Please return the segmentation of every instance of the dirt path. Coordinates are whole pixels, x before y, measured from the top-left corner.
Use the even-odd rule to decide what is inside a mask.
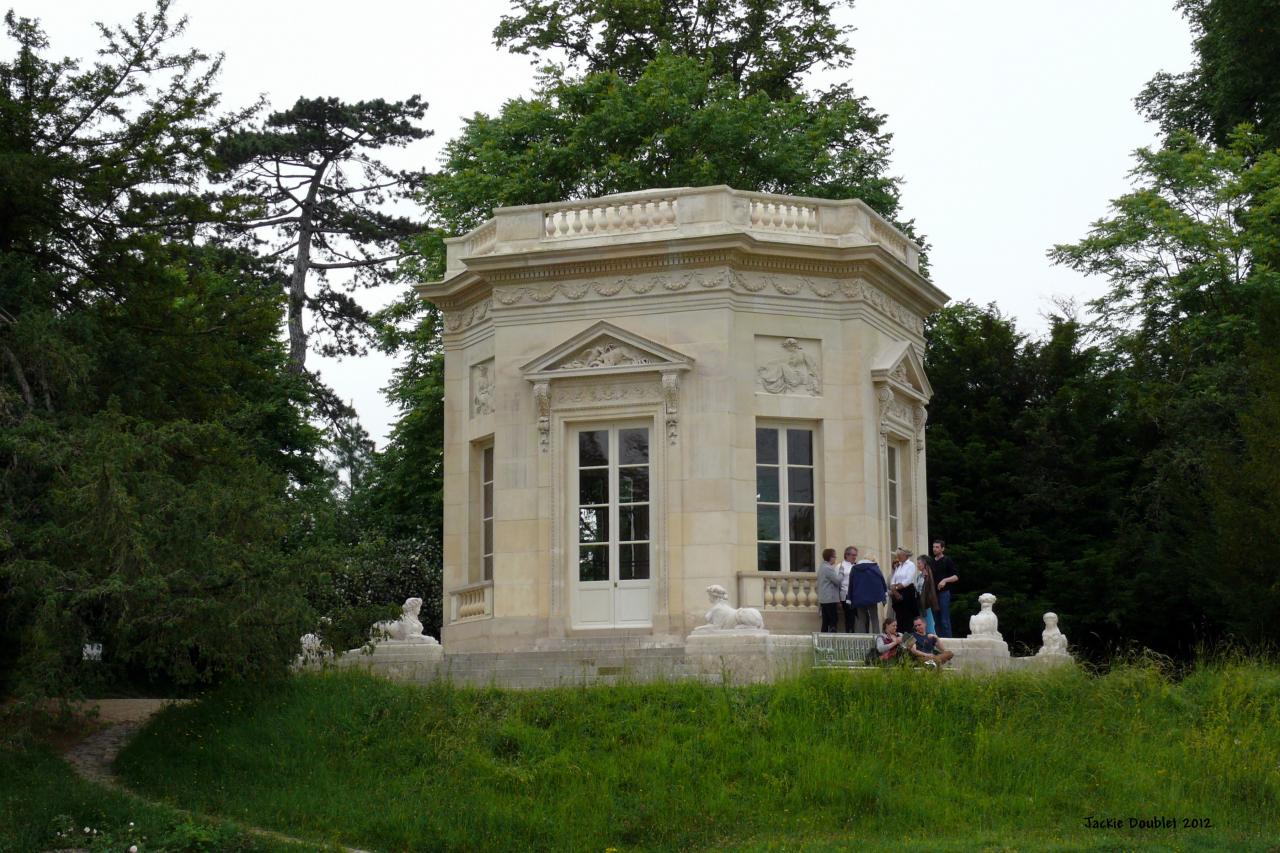
[[[122,748],[150,717],[174,700],[150,699],[112,699],[108,700],[94,700],[84,703],[83,711],[97,707],[97,719],[107,726],[92,733],[66,750],[62,756],[78,775],[90,782],[109,787],[154,805],[175,810],[194,818],[203,818],[199,814],[164,803],[148,799],[126,788],[112,770],[112,764]],[[262,837],[315,849],[328,849],[310,842],[270,830],[238,824],[247,832]],[[356,848],[337,847],[347,853],[369,853]]]

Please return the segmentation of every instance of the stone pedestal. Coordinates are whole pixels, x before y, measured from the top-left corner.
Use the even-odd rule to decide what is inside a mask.
[[[362,668],[376,674],[397,680],[412,681],[429,681],[434,679],[440,671],[444,656],[443,647],[437,643],[416,643],[391,640],[380,642],[374,645],[371,652],[366,648],[351,650],[336,661],[336,666]]]
[[[812,665],[813,647],[810,635],[780,635],[762,631],[707,631],[695,630],[685,641],[685,660],[688,668],[695,676],[721,676],[725,684],[770,683],[799,673]]]
[[[972,636],[962,639],[946,639],[942,641],[946,648],[954,652],[955,656],[950,665],[959,672],[994,672],[1011,668],[1011,658],[1007,643],[998,635],[993,636]]]
[[[699,675],[722,675],[726,684],[763,683],[771,680],[772,670],[770,659],[770,634],[763,630],[740,630],[736,631],[725,631],[693,632],[686,641],[685,650],[687,664]]]

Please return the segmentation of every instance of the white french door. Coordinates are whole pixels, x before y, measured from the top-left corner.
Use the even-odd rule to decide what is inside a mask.
[[[572,429],[570,477],[571,533],[570,566],[574,590],[574,626],[580,628],[649,627],[652,621],[652,571],[650,427],[643,424],[630,425],[584,426]]]

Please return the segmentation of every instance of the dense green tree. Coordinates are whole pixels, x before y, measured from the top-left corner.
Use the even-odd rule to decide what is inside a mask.
[[[370,335],[368,311],[349,295],[353,289],[379,285],[395,279],[395,263],[406,256],[405,241],[423,230],[414,220],[386,211],[387,205],[405,197],[419,181],[415,173],[393,170],[375,157],[378,152],[427,138],[429,132],[419,126],[427,105],[416,95],[402,102],[378,100],[344,103],[335,98],[300,98],[291,108],[270,114],[258,128],[236,130],[219,141],[219,167],[239,202],[232,221],[237,227],[258,233],[273,233],[269,253],[289,265],[288,324],[290,362],[296,371],[304,372],[309,336],[303,317],[307,310],[325,331],[324,355],[361,353]],[[343,272],[338,289],[328,276],[336,270]]]
[[[988,590],[999,595],[1002,630],[1008,639],[1035,645],[1046,609],[1057,611],[1074,642],[1098,652],[1123,633],[1122,622],[1132,599],[1115,597],[1115,568],[1108,551],[1115,529],[1116,494],[1122,492],[1128,458],[1122,451],[1125,431],[1114,420],[1115,394],[1103,353],[1090,343],[1079,322],[1069,317],[1055,316],[1044,339],[1030,340],[994,308],[958,302],[931,318],[927,330],[926,368],[935,389],[928,430],[930,535],[949,541],[948,552],[960,563],[963,582],[952,608],[961,626],[966,615],[977,611],[977,595]]]
[[[1267,148],[1280,147],[1280,3],[1275,0],[1181,0],[1176,4],[1192,26],[1196,56],[1195,64],[1187,73],[1157,73],[1138,98],[1139,109],[1170,135],[1178,131],[1191,131],[1204,140],[1226,146],[1237,126],[1245,123],[1261,134]]]
[[[1219,602],[1240,602],[1226,613],[1232,621],[1227,630],[1253,643],[1274,636],[1274,627],[1280,620],[1280,573],[1276,573],[1271,556],[1280,537],[1280,352],[1274,342],[1280,339],[1280,291],[1264,307],[1261,340],[1249,351],[1250,372],[1247,392],[1239,402],[1240,437],[1237,445],[1211,457],[1209,481],[1214,523],[1212,547],[1220,547],[1228,557],[1229,569],[1212,577]]]
[[[610,72],[630,82],[639,79],[654,60],[664,52],[702,59],[710,75],[731,81],[746,93],[762,92],[774,98],[799,94],[803,75],[816,68],[848,66],[854,52],[845,39],[852,28],[836,25],[831,16],[834,7],[851,3],[804,0],[616,0],[610,3],[590,0],[516,0],[516,14],[503,17],[494,32],[496,43],[517,53],[560,57],[587,72]]]
[[[47,42],[35,22],[10,14],[6,20],[14,58],[0,63],[0,444],[0,679],[6,688],[59,694],[83,684],[91,666],[80,661],[83,642],[103,643],[102,674],[179,685],[282,669],[310,618],[302,587],[314,563],[307,496],[323,483],[306,389],[290,371],[278,338],[284,284],[272,265],[211,240],[205,227],[216,215],[201,193],[214,141],[237,117],[219,117],[213,83],[218,66],[197,51],[172,52],[182,23],[170,24],[165,1],[153,13],[103,33],[104,47],[92,67],[46,59]]]
[[[1131,635],[1155,645],[1193,638],[1191,630],[1167,631],[1171,614],[1202,637],[1208,629],[1230,629],[1238,614],[1225,612],[1210,573],[1195,570],[1218,559],[1232,560],[1219,530],[1213,527],[1213,461],[1239,444],[1241,407],[1255,396],[1250,354],[1263,344],[1260,316],[1280,291],[1280,277],[1267,259],[1277,256],[1280,215],[1280,152],[1266,150],[1261,136],[1241,129],[1226,147],[1202,142],[1185,132],[1175,133],[1160,150],[1139,150],[1133,191],[1112,202],[1111,216],[1097,222],[1081,242],[1054,248],[1054,261],[1109,280],[1110,291],[1092,305],[1098,316],[1092,328],[1113,360],[1117,394],[1115,418],[1127,427],[1134,470],[1118,512],[1114,562],[1129,562],[1132,605],[1121,608]],[[1187,579],[1170,585],[1170,567],[1180,567]]]

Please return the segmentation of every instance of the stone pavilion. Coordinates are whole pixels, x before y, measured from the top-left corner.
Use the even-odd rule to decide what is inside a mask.
[[[624,638],[656,646],[677,645],[706,618],[708,585],[723,585],[734,605],[758,608],[772,633],[801,634],[818,629],[815,570],[822,548],[855,544],[887,566],[894,545],[923,550],[927,539],[925,426],[931,390],[921,364],[924,318],[944,305],[948,297],[919,273],[918,246],[859,200],[834,201],[745,192],[719,186],[652,190],[578,201],[498,209],[493,218],[464,236],[449,240],[446,276],[416,289],[443,311],[445,361],[444,645],[452,653],[566,649]]]

